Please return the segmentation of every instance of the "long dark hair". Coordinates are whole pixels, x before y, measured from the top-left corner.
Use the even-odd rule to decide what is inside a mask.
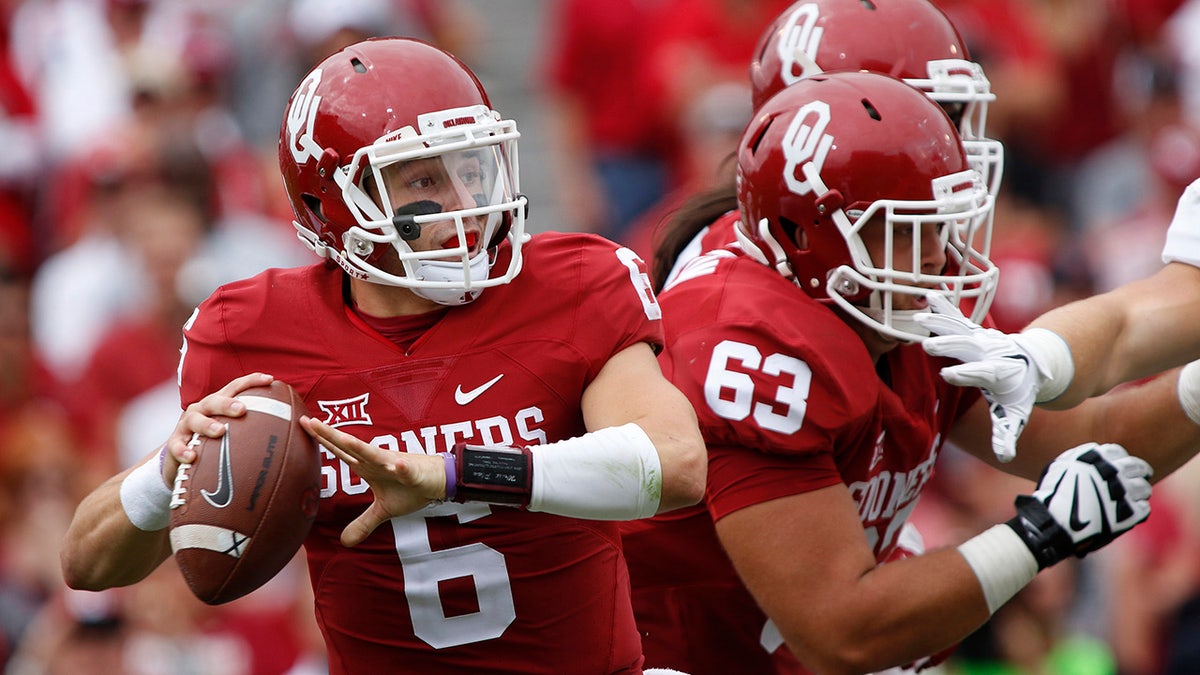
[[[655,292],[661,291],[671,270],[682,251],[697,234],[725,213],[737,208],[736,188],[730,182],[698,193],[687,198],[660,230],[655,243],[651,273]]]

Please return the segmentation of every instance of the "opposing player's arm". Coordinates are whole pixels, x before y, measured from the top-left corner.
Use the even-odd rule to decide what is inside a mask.
[[[1109,292],[1071,303],[1051,311],[1032,322],[1031,326],[1049,329],[1063,337],[1069,346],[1075,366],[1072,381],[1060,397],[1046,403],[1046,407],[1063,408],[1075,405],[1088,397],[1104,393],[1120,383],[1144,377],[1200,357],[1200,280],[1200,268],[1180,262],[1172,262],[1150,277],[1117,288]]]
[[[1131,454],[1147,461],[1154,470],[1154,481],[1161,480],[1190,459],[1200,450],[1200,425],[1190,420],[1181,404],[1179,382],[1182,369],[1174,369],[1141,384],[1124,386],[1099,397],[1089,398],[1074,408],[1059,411],[1035,408],[1021,436],[1020,450],[1009,464],[996,461],[987,441],[990,420],[987,402],[982,399],[957,422],[948,437],[959,447],[1009,473],[1036,480],[1043,467],[1063,450],[1088,441],[1120,444]],[[1195,377],[1199,372],[1192,369],[1188,377]]]
[[[65,536],[60,554],[64,579],[70,588],[96,590],[132,584],[146,577],[171,554],[167,531],[172,484],[180,462],[192,462],[196,455],[189,442],[195,433],[214,438],[224,433],[224,428],[213,416],[237,417],[245,413],[245,406],[232,398],[242,389],[271,383],[271,375],[255,373],[234,380],[220,390],[191,405],[183,412],[175,429],[162,450],[153,451],[142,462],[109,479],[81,501]]]
[[[1081,556],[1100,547],[1146,518],[1149,512],[1148,466],[1114,445],[1087,444],[1064,453],[1049,465],[1036,493],[1016,499],[1017,516],[978,535],[956,549],[941,549],[918,556],[878,565],[863,533],[856,504],[843,484],[761,502],[730,513],[716,522],[717,534],[745,584],[775,624],[790,649],[813,671],[832,674],[872,672],[909,663],[937,652],[965,638],[1043,569],[1071,555]],[[1086,521],[1074,530],[1070,513]]]
[[[930,311],[915,316],[933,335],[922,344],[930,354],[958,359],[964,363],[942,369],[943,378],[955,385],[980,387],[992,403],[994,451],[1003,462],[1011,459],[1035,403],[1051,409],[1065,409],[1127,381],[1138,379],[1200,358],[1200,323],[1194,319],[1200,307],[1200,179],[1186,189],[1178,201],[1163,251],[1164,267],[1153,276],[1048,312],[1020,333],[1010,335],[971,324],[955,309],[930,302]],[[1190,415],[1200,421],[1200,392]]]
[[[654,449],[661,467],[661,492],[657,512],[663,512],[698,503],[703,496],[707,463],[704,441],[699,430],[696,414],[687,398],[662,374],[656,357],[648,343],[635,343],[611,357],[585,391],[582,402],[585,423],[589,431],[635,424],[648,438]]]
[[[1163,250],[1164,268],[1148,278],[1127,284],[1112,291],[1056,309],[1035,320],[1032,326],[1048,329],[1064,337],[1075,365],[1074,376],[1061,396],[1045,405],[1060,408],[1070,406],[1084,399],[1107,391],[1119,383],[1144,377],[1200,358],[1200,323],[1195,320],[1200,307],[1200,180],[1196,180],[1180,194],[1168,231]]]

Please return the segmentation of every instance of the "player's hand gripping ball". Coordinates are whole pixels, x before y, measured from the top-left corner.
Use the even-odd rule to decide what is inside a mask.
[[[179,568],[193,593],[206,604],[221,604],[246,595],[271,579],[291,560],[307,536],[317,513],[320,482],[320,459],[317,445],[298,423],[306,411],[302,400],[288,384],[276,380],[268,386],[249,388],[237,396],[248,408],[244,416],[224,419],[227,431],[218,439],[196,436],[198,457],[194,463],[181,465],[175,479],[168,536]]]

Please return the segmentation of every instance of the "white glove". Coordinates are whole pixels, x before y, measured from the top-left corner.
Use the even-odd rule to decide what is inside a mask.
[[[957,386],[980,388],[988,402],[993,423],[991,448],[1000,462],[1008,462],[1015,458],[1017,441],[1036,403],[1051,400],[1063,392],[1073,378],[1073,364],[1067,344],[1053,332],[1043,329],[1032,329],[1024,333],[1007,334],[995,329],[986,329],[966,319],[958,308],[939,294],[928,294],[929,312],[916,313],[913,318],[932,335],[923,341],[924,350],[931,355],[958,359],[964,364],[942,368],[941,375],[946,381]]]
[[[1006,523],[1022,538],[1038,562],[1040,570],[1072,555],[1080,558],[1104,546],[1148,517],[1150,513],[1149,498],[1151,494],[1149,479],[1153,471],[1144,460],[1129,455],[1121,445],[1088,443],[1064,452],[1046,467],[1032,496],[1019,496],[1016,500],[1017,516]]]

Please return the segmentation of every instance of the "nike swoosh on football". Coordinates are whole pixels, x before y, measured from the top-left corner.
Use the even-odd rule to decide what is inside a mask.
[[[1080,495],[1079,480],[1078,475],[1075,479],[1075,497],[1072,502],[1069,520],[1069,527],[1076,532],[1081,531],[1090,524],[1090,520],[1082,521],[1079,516],[1079,499]]]
[[[462,389],[461,384],[457,386],[454,395],[455,402],[460,406],[469,404],[495,384],[505,375],[503,373],[475,388],[464,392]]]
[[[233,493],[229,438],[230,432],[226,424],[226,432],[221,438],[218,471],[218,481],[216,490],[212,492],[206,489],[200,490],[202,496],[209,504],[216,508],[225,508],[231,503]]]

